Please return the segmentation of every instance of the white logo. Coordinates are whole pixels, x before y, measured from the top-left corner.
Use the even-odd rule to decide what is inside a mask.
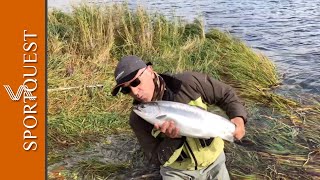
[[[3,85],[5,88],[11,100],[16,101],[20,100],[21,96],[22,96],[22,92],[24,92],[24,96],[27,97],[29,97],[30,100],[35,100],[35,99],[28,87],[25,85],[20,85],[20,86],[17,91],[16,94],[13,93],[12,88],[8,85]]]
[[[117,80],[121,77],[124,72],[123,70],[122,72],[117,75],[115,79]]]

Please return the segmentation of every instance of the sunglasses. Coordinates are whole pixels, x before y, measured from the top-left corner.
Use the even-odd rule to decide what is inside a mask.
[[[129,86],[124,87],[122,86],[120,91],[122,92],[120,93],[127,94],[131,92],[131,88],[129,87],[138,87],[136,86],[140,85],[141,82],[140,79],[139,79],[146,69],[146,67],[141,74],[134,80],[129,84]]]

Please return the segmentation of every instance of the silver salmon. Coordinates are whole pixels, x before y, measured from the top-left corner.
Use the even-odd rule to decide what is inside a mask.
[[[160,125],[168,120],[172,120],[179,129],[181,136],[193,137],[198,138],[208,139],[212,137],[220,137],[225,140],[232,142],[235,140],[233,134],[235,130],[235,125],[229,120],[223,117],[209,112],[197,107],[181,103],[168,101],[154,101],[138,104],[133,106],[133,111],[142,118],[148,122],[154,125],[156,123]]]

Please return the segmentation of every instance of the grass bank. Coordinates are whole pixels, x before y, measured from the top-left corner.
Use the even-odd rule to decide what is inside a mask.
[[[64,157],[56,155],[72,147],[83,151],[92,144],[99,141],[107,134],[130,132],[127,122],[127,116],[131,106],[131,100],[127,97],[121,95],[117,98],[112,97],[110,91],[114,84],[113,71],[120,57],[127,55],[134,54],[139,56],[146,61],[153,62],[155,71],[176,73],[188,70],[203,72],[232,85],[243,99],[251,115],[249,121],[247,131],[247,137],[253,144],[248,147],[244,147],[231,144],[227,144],[228,166],[232,177],[237,179],[264,178],[282,178],[295,179],[303,176],[311,179],[320,175],[320,166],[314,162],[319,158],[320,130],[319,114],[320,109],[318,104],[311,106],[303,106],[296,102],[272,92],[280,83],[274,64],[262,54],[255,52],[243,42],[227,33],[216,29],[211,29],[205,33],[201,20],[196,20],[192,23],[186,23],[176,18],[169,19],[160,14],[148,14],[142,7],[132,11],[125,5],[93,6],[84,5],[74,8],[69,14],[54,9],[48,13],[48,111],[49,163],[53,163]],[[115,169],[94,161],[80,163],[81,167],[90,164],[92,169]]]

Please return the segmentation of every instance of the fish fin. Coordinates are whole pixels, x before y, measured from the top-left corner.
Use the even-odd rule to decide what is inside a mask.
[[[160,115],[155,118],[157,119],[163,119],[167,117],[167,115]]]

